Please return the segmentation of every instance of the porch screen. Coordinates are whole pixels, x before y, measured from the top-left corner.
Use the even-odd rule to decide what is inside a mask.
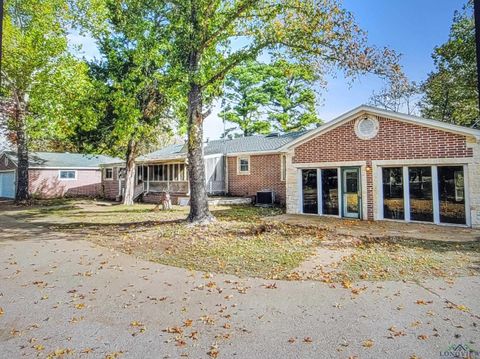
[[[383,186],[383,205],[384,213],[383,217],[389,219],[405,219],[404,206],[404,196],[403,173],[403,167],[396,167],[394,168],[382,168]]]
[[[302,170],[302,180],[303,202],[303,213],[318,214],[318,203],[317,180],[317,169],[308,169],[306,170]]]
[[[462,224],[466,223],[465,205],[464,176],[463,166],[438,166],[438,185],[440,213],[440,222],[445,223]]]

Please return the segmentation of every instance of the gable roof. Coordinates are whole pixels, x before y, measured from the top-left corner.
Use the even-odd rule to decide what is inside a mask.
[[[266,153],[277,152],[282,147],[300,137],[310,131],[300,131],[285,134],[255,135],[222,140],[224,139],[210,141],[204,145],[204,155],[209,155],[222,154],[227,153],[227,155],[246,153]],[[187,147],[183,144],[175,144],[163,148],[159,150],[137,158],[137,161],[162,160],[187,158]]]
[[[452,124],[446,122],[414,116],[392,111],[380,109],[375,107],[364,105],[362,105],[326,123],[283,146],[280,150],[284,151],[308,140],[318,135],[328,131],[363,114],[371,114],[392,119],[445,131],[468,136],[473,136],[480,139],[480,130]]]
[[[38,152],[29,152],[29,167],[34,168],[98,168],[100,164],[112,162],[120,162],[123,160],[103,155],[95,155],[71,153]],[[18,163],[17,153],[13,151],[5,151],[4,153],[10,160],[16,164]]]

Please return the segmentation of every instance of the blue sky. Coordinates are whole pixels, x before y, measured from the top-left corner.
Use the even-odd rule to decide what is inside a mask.
[[[343,0],[344,7],[353,13],[358,23],[368,34],[370,44],[381,47],[386,46],[402,54],[401,64],[410,80],[419,81],[424,80],[429,72],[434,69],[431,54],[434,48],[447,40],[455,9],[460,11],[466,0]],[[327,78],[327,87],[321,93],[322,100],[317,107],[319,115],[324,121],[328,121],[357,106],[367,102],[372,92],[381,88],[383,84],[379,79],[373,76],[364,76],[351,85],[340,73],[336,76]],[[219,137],[223,131],[223,125],[221,119],[217,117],[218,109],[213,112],[206,120],[204,126],[205,138],[214,139]],[[82,39],[73,35],[72,40],[83,45],[83,52],[88,58],[96,54],[94,44],[88,39]]]

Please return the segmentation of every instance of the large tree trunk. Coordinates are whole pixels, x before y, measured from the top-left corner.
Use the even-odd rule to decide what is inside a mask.
[[[17,166],[17,179],[16,198],[16,202],[20,204],[24,204],[28,202],[30,198],[29,193],[29,178],[28,147],[28,142],[26,130],[25,115],[23,106],[17,101],[15,102],[14,119],[16,125],[17,155],[18,159]]]
[[[203,152],[203,126],[202,103],[202,96],[200,86],[191,82],[188,99],[188,165],[190,185],[190,213],[188,217],[189,222],[196,224],[204,224],[212,222],[214,219],[209,210],[205,179],[205,170]]]
[[[123,202],[124,205],[133,205],[134,201],[135,179],[135,169],[136,171],[135,162],[135,157],[137,144],[134,139],[130,139],[127,149],[126,158],[125,188]]]

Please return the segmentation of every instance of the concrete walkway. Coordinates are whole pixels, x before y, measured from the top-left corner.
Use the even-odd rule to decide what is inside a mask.
[[[462,344],[480,350],[480,277],[466,277],[447,282],[440,280],[420,282],[361,282],[348,289],[317,282],[287,282],[197,273],[144,261],[97,246],[81,239],[53,233],[46,228],[25,227],[0,213],[0,224],[9,228],[0,233],[0,358],[35,358],[55,354],[67,353],[66,358],[98,358],[118,354],[120,358],[350,358],[436,358],[451,345]]]
[[[268,218],[271,220],[295,225],[312,226],[316,226],[332,233],[344,236],[378,238],[393,237],[398,238],[458,242],[480,241],[480,229],[475,229],[457,226],[451,226],[416,223],[409,223],[393,221],[371,221],[353,220],[330,217],[307,215],[286,214]]]

